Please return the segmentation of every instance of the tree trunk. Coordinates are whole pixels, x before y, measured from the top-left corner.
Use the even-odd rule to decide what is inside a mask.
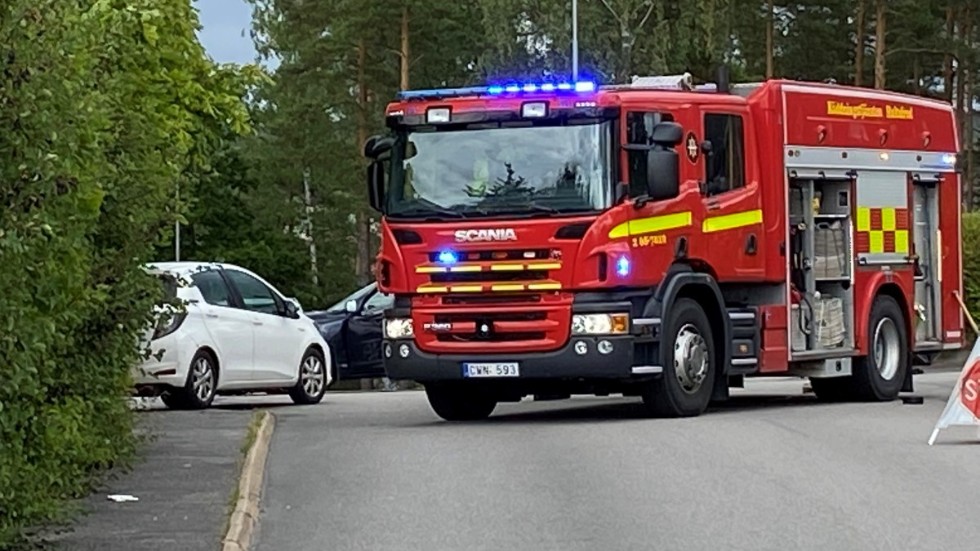
[[[407,3],[403,7],[401,21],[401,29],[400,33],[401,37],[400,50],[400,90],[407,90],[409,87],[409,67],[410,61],[409,22],[409,7]]]
[[[770,79],[774,77],[774,44],[775,8],[774,4],[775,0],[768,0],[767,5],[766,40],[766,78]]]
[[[856,44],[855,49],[855,65],[854,86],[862,86],[863,82],[864,61],[865,49],[865,17],[866,11],[865,0],[858,0],[855,27]]]
[[[366,77],[367,51],[365,40],[361,38],[358,44],[357,55],[357,80],[358,98],[357,121],[357,156],[362,155],[360,150],[367,139],[368,133],[368,123],[367,119],[368,99],[367,81]],[[356,241],[355,275],[358,285],[365,285],[371,279],[371,259],[368,245],[369,241],[369,223],[361,208],[355,214],[355,223]]]
[[[886,44],[886,5],[885,0],[876,0],[875,8],[876,14],[875,75],[875,88],[880,90],[885,88],[886,71],[886,60],[885,56]]]
[[[953,80],[954,76],[953,69],[953,57],[949,54],[944,55],[944,67],[943,71],[944,79],[944,93],[947,101],[952,102],[954,89]],[[955,30],[954,7],[946,7],[946,41],[953,41]]]
[[[922,73],[921,61],[918,55],[916,55],[913,61],[913,93],[916,95],[922,95],[922,89],[921,85]]]
[[[972,57],[965,54],[962,58],[962,78],[964,85],[963,117],[964,121],[962,134],[965,147],[965,161],[964,174],[966,181],[966,208],[970,211],[974,210],[975,204],[974,160],[973,156],[974,144],[974,108],[973,110],[976,70]],[[965,7],[963,13],[964,27],[963,31],[964,51],[969,53],[975,45],[972,43],[973,29],[972,11],[970,7]]]
[[[306,233],[309,240],[309,252],[313,286],[318,286],[319,282],[318,277],[317,254],[313,226],[313,215],[314,211],[310,186],[310,171],[307,167],[303,172],[303,179]]]

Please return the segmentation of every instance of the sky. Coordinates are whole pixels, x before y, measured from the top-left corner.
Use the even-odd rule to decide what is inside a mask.
[[[195,0],[194,4],[198,10],[202,29],[199,35],[202,43],[211,57],[217,62],[251,63],[255,61],[256,53],[249,32],[251,21],[251,7],[243,0]]]

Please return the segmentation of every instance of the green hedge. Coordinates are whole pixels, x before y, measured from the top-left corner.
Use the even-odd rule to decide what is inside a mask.
[[[964,300],[973,318],[980,323],[980,212],[963,213],[962,224],[962,240],[964,279]],[[968,334],[972,331],[967,329]]]
[[[59,516],[65,499],[85,493],[100,472],[134,452],[133,416],[124,399],[131,386],[130,369],[141,355],[136,345],[161,290],[140,268],[176,220],[172,200],[176,183],[189,191],[207,168],[208,153],[222,133],[245,129],[245,112],[241,100],[243,80],[237,71],[216,68],[195,39],[196,17],[188,0],[9,0],[0,12],[0,276],[0,470],[0,549],[21,538],[26,530]]]

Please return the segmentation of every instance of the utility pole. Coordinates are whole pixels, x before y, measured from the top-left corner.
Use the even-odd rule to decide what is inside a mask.
[[[577,8],[578,0],[572,0],[572,66],[573,80],[578,81],[578,25],[578,10]]]
[[[179,181],[176,185],[175,202],[175,250],[174,252],[175,256],[174,261],[180,261],[180,227],[179,216],[180,212]]]

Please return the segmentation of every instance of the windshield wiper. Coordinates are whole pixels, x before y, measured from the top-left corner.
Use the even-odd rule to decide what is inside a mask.
[[[390,213],[387,216],[399,217],[403,216],[408,217],[423,217],[437,219],[441,219],[441,217],[462,218],[465,216],[458,211],[435,205],[430,205],[423,207],[415,207]]]

